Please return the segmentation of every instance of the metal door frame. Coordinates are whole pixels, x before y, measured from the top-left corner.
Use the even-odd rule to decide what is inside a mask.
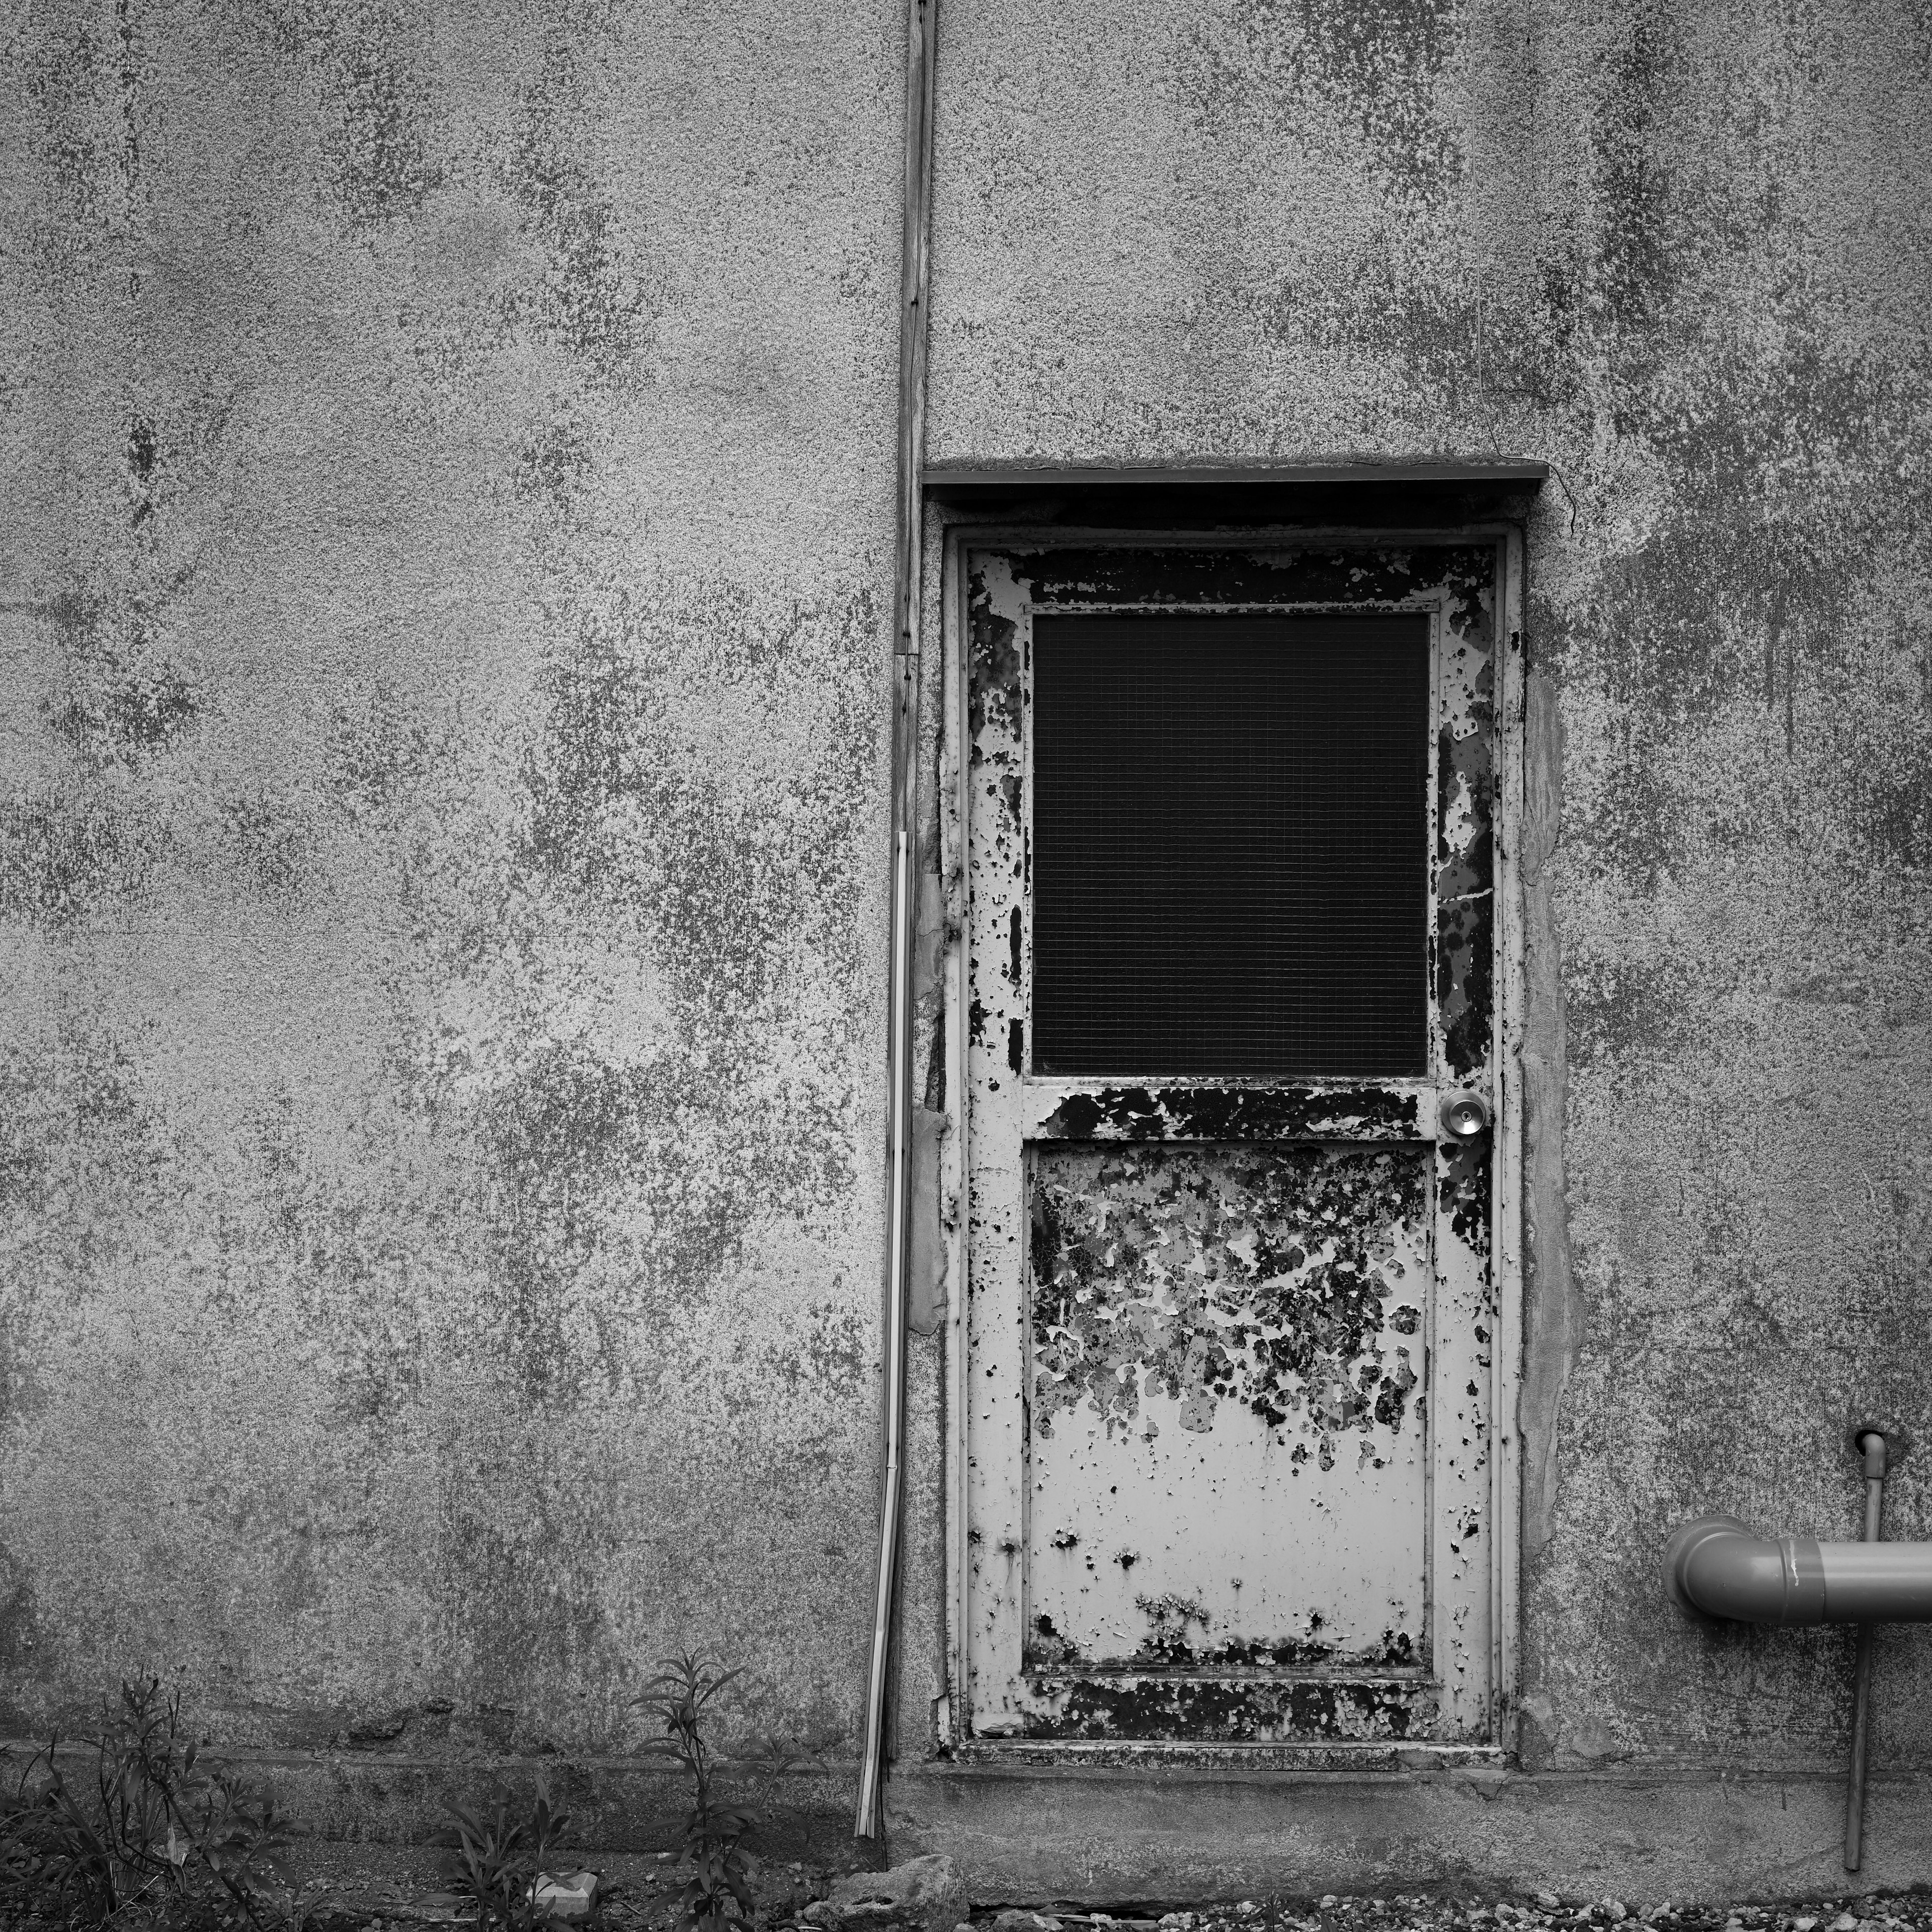
[[[939,854],[945,917],[940,965],[946,1117],[962,1130],[968,1122],[969,950],[966,850],[970,821],[968,553],[1004,548],[1244,551],[1494,545],[1496,556],[1493,929],[1495,1124],[1490,1254],[1497,1321],[1490,1371],[1490,1607],[1491,1733],[1486,1744],[1094,1743],[971,1737],[967,1701],[967,1647],[970,1613],[967,1155],[963,1130],[945,1135],[938,1182],[949,1296],[946,1312],[946,1695],[935,1708],[939,1743],[958,1756],[1136,1762],[1159,1757],[1190,1762],[1230,1758],[1253,1766],[1359,1769],[1391,1762],[1495,1760],[1514,1748],[1522,1450],[1516,1408],[1522,1353],[1522,1077],[1523,917],[1517,844],[1523,814],[1523,536],[1520,525],[1490,521],[1393,529],[1362,526],[1163,532],[953,523],[947,530],[938,586],[942,644],[937,740]]]

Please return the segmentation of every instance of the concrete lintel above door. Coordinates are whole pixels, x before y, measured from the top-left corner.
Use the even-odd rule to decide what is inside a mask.
[[[1547,464],[1532,459],[1343,454],[1289,462],[1159,466],[1046,465],[1022,462],[930,464],[922,474],[926,500],[965,517],[1025,523],[1159,531],[1335,524],[1379,529],[1467,524],[1494,519],[1520,520],[1549,474]]]

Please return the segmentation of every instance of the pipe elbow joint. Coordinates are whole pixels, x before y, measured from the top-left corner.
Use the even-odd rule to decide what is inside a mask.
[[[1681,1607],[1733,1620],[1780,1626],[1814,1626],[1827,1620],[1823,1564],[1817,1540],[1809,1537],[1760,1538],[1735,1516],[1711,1516],[1686,1522],[1673,1534],[1666,1552],[1666,1580],[1670,1594]]]
[[[1932,1621],[1932,1543],[1822,1543],[1809,1536],[1759,1537],[1736,1517],[1712,1515],[1683,1524],[1672,1536],[1664,1556],[1667,1588],[1680,1607],[1710,1616],[1773,1626],[1802,1627],[1830,1622]]]

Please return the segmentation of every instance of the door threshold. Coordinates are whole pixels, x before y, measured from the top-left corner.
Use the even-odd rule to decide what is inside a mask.
[[[975,1738],[952,1744],[948,1756],[932,1765],[1014,1771],[1053,1768],[1085,1769],[1171,1768],[1176,1770],[1390,1774],[1466,1771],[1504,1772],[1514,1768],[1511,1754],[1498,1746],[1378,1740],[1247,1743],[1212,1741]]]

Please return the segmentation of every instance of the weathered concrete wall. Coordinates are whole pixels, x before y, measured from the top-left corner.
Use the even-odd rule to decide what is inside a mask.
[[[1005,0],[944,14],[934,257],[932,454],[940,460],[1176,463],[1357,451],[1537,456],[1556,470],[1531,531],[1530,1172],[1523,1763],[1600,1774],[1575,1791],[1586,1833],[1638,1848],[1665,1813],[1618,1799],[1617,1778],[1701,1767],[1836,1778],[1846,1739],[1849,1636],[1694,1630],[1660,1600],[1656,1556],[1676,1520],[1718,1508],[1775,1526],[1856,1534],[1852,1424],[1875,1419],[1929,1440],[1924,1282],[1932,1262],[1932,926],[1926,892],[1932,857],[1932,32],[1922,6],[1582,5],[1572,0],[1277,0],[1189,8]],[[1040,1835],[1125,1889],[1144,1886],[1145,1811],[1080,1782],[1012,1802]],[[1881,1637],[1876,1762],[1898,1771],[1932,1762],[1932,1639],[1902,1628]],[[971,1832],[959,1799],[907,1794],[906,1826],[932,1844]],[[1366,1846],[1418,1800],[1329,1810],[1334,1842]],[[1932,1534],[1922,1452],[1894,1486],[1893,1534]],[[1829,1868],[1830,1834],[1793,1822],[1782,1852]],[[1470,1832],[1466,1856],[1515,1870],[1493,1832]]]
[[[862,1690],[874,1531],[886,778],[900,46],[896,7],[513,5],[67,0],[10,8],[4,38],[4,826],[0,915],[5,962],[2,1730],[82,1718],[120,1672],[170,1676],[220,1743],[452,1760],[499,1750],[619,1753],[640,1732],[626,1701],[666,1652],[691,1643],[749,1666],[741,1724],[847,1754]]]
[[[754,1664],[752,1715],[764,1727],[849,1741],[863,1654],[874,1525],[887,593],[902,24],[897,5],[22,4],[4,40],[7,1563],[4,1713],[10,1726],[82,1706],[119,1671],[177,1670],[224,1740],[387,1748],[621,1750],[626,1689],[680,1639]],[[1843,1747],[1848,1646],[1842,1636],[1713,1635],[1658,1600],[1663,1533],[1708,1507],[1826,1531],[1852,1523],[1855,1420],[1889,1420],[1932,1447],[1919,1284],[1932,1258],[1932,58],[1913,1],[974,0],[943,8],[934,242],[932,454],[1084,462],[1298,456],[1340,450],[1510,453],[1556,467],[1532,530],[1529,1436],[1524,1761],[1599,1794],[1668,1765],[1814,1771]],[[1882,1639],[1877,1759],[1893,1771],[1932,1760],[1932,1642]],[[921,1731],[937,1650],[930,1433],[920,1486],[902,1736]],[[1096,1871],[1146,1832],[1126,1802],[1024,1814],[1036,1850]],[[1932,1533],[1922,1456],[1895,1490],[1897,1533]],[[971,1829],[908,1780],[908,1832]],[[1630,1856],[1687,1814],[1633,1799]]]
[[[1654,1910],[1662,1901],[1843,1894],[1841,1778],[1738,1779],[1712,1772],[1664,1778],[1619,1771],[1303,1775],[1166,1767],[1126,1779],[1070,1766],[1018,1777],[980,1770],[904,1779],[897,1794],[900,1840],[910,1847],[947,1849],[974,1875],[977,1897],[1043,1902],[1068,1894],[1115,1904],[1340,1891],[1390,1892],[1428,1885],[1556,1890],[1586,1902],[1611,1895]],[[1858,1888],[1902,1890],[1922,1878],[1932,1855],[1922,1782],[1879,1778],[1869,1792],[1868,1855]]]

